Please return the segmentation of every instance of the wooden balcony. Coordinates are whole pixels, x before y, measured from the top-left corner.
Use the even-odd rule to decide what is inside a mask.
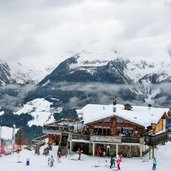
[[[91,142],[97,142],[101,143],[99,142],[114,143],[143,143],[140,140],[140,138],[129,137],[123,136],[111,136],[95,135],[89,135],[77,134],[73,134],[69,136],[69,139],[80,140],[87,140]]]

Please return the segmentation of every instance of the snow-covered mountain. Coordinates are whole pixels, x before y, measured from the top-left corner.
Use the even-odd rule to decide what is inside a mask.
[[[74,82],[82,81],[83,82],[104,82],[118,84],[122,84],[127,83],[129,84],[134,82],[135,83],[140,81],[146,79],[152,83],[163,82],[167,82],[171,80],[171,62],[170,64],[160,63],[149,63],[145,61],[141,61],[137,62],[128,60],[129,59],[118,58],[114,58],[110,60],[86,60],[84,54],[82,55],[81,53],[75,55],[61,63],[58,66],[52,73],[43,79],[40,83],[41,85],[45,85],[48,81],[57,82],[63,81]],[[154,81],[154,79],[157,79],[157,82]]]
[[[15,63],[9,64],[0,60],[0,85],[17,84],[21,85],[30,84],[36,84],[40,81],[54,69],[55,63],[54,66],[48,66],[45,68],[41,67],[37,68],[30,68],[32,67],[25,65],[27,64]]]
[[[83,105],[89,102],[102,103],[109,103],[112,96],[117,96],[120,101],[133,101],[136,103],[143,102],[155,104],[169,104],[171,100],[171,93],[168,85],[171,81],[171,63],[153,63],[145,61],[132,61],[129,59],[117,57],[116,52],[112,51],[102,58],[101,53],[92,53],[85,51],[80,52],[62,62],[59,65],[55,64],[53,66],[46,68],[31,68],[26,65],[18,63],[9,66],[7,63],[1,63],[0,72],[0,81],[1,85],[17,84],[21,85],[30,84],[33,86],[28,92],[24,101],[34,100],[36,98],[57,98],[60,102],[64,104],[66,103],[72,106],[80,103]],[[5,95],[6,91],[11,97],[11,94],[17,96],[21,94],[18,87],[11,92],[11,86],[9,91],[3,90],[1,94]],[[35,90],[34,86],[38,83]],[[25,96],[23,92],[21,96]]]
[[[102,60],[94,60],[92,57],[92,60],[85,60],[85,54],[79,53],[69,58],[61,63],[54,69],[52,73],[45,77],[38,85],[38,89],[30,94],[29,99],[48,96],[53,97],[60,97],[59,99],[65,103],[69,103],[74,102],[71,106],[75,104],[87,104],[88,102],[101,103],[109,103],[111,98],[115,96],[119,99],[121,103],[125,101],[134,101],[135,104],[144,102],[147,103],[151,103],[157,105],[168,105],[171,100],[171,95],[169,87],[167,84],[169,84],[171,80],[171,63],[152,63],[144,61],[140,61],[136,62],[121,58],[117,58]]]

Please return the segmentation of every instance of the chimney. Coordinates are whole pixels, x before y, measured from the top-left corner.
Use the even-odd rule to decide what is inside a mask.
[[[114,106],[118,103],[117,102],[115,97],[113,100],[113,112],[116,112],[116,107]]]
[[[124,106],[124,109],[127,110],[131,110],[132,108],[132,106],[128,103],[127,102]]]

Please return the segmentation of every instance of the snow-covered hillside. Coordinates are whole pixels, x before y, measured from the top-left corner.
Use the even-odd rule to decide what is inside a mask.
[[[34,119],[28,122],[29,126],[35,125],[40,126],[44,126],[42,125],[46,123],[53,122],[54,120],[54,118],[52,114],[52,109],[51,111],[50,107],[52,103],[42,98],[38,99],[35,99],[25,104],[20,110],[15,113],[19,115],[23,113],[27,113],[31,115]]]
[[[0,170],[6,170],[21,171],[25,170],[30,171],[34,171],[38,170],[45,171],[51,170],[52,171],[60,170],[65,171],[71,170],[78,171],[88,171],[86,170],[93,171],[105,171],[114,170],[109,168],[110,162],[110,158],[101,158],[83,155],[82,154],[81,160],[77,160],[78,158],[78,154],[73,153],[75,154],[69,155],[68,155],[67,159],[65,156],[61,158],[61,163],[57,162],[57,158],[56,154],[57,152],[57,148],[53,148],[53,150],[50,155],[53,155],[55,160],[54,167],[51,167],[53,168],[48,167],[48,157],[50,156],[43,156],[42,154],[38,156],[34,154],[34,151],[22,150],[19,155],[15,153],[10,155],[4,156],[0,158]],[[152,160],[148,160],[148,155],[142,159],[138,158],[123,158],[122,162],[121,163],[121,170],[124,171],[148,171],[152,170]],[[171,163],[171,143],[167,143],[166,145],[161,145],[156,149],[155,150],[155,156],[157,160],[157,171],[170,171]],[[26,159],[30,159],[30,165],[26,167]],[[21,162],[19,163],[16,161],[20,160]],[[42,148],[41,151],[42,153]]]

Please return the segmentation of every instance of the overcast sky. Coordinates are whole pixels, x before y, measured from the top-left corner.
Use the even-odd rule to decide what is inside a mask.
[[[171,0],[0,0],[0,59],[9,62],[24,62],[28,64],[36,63],[39,65],[46,65],[63,59],[75,53],[85,50],[90,46],[95,51],[104,50],[104,51],[113,49],[118,51],[120,56],[126,56],[132,58],[140,59],[142,58],[154,60],[169,60],[168,50],[171,49]]]

